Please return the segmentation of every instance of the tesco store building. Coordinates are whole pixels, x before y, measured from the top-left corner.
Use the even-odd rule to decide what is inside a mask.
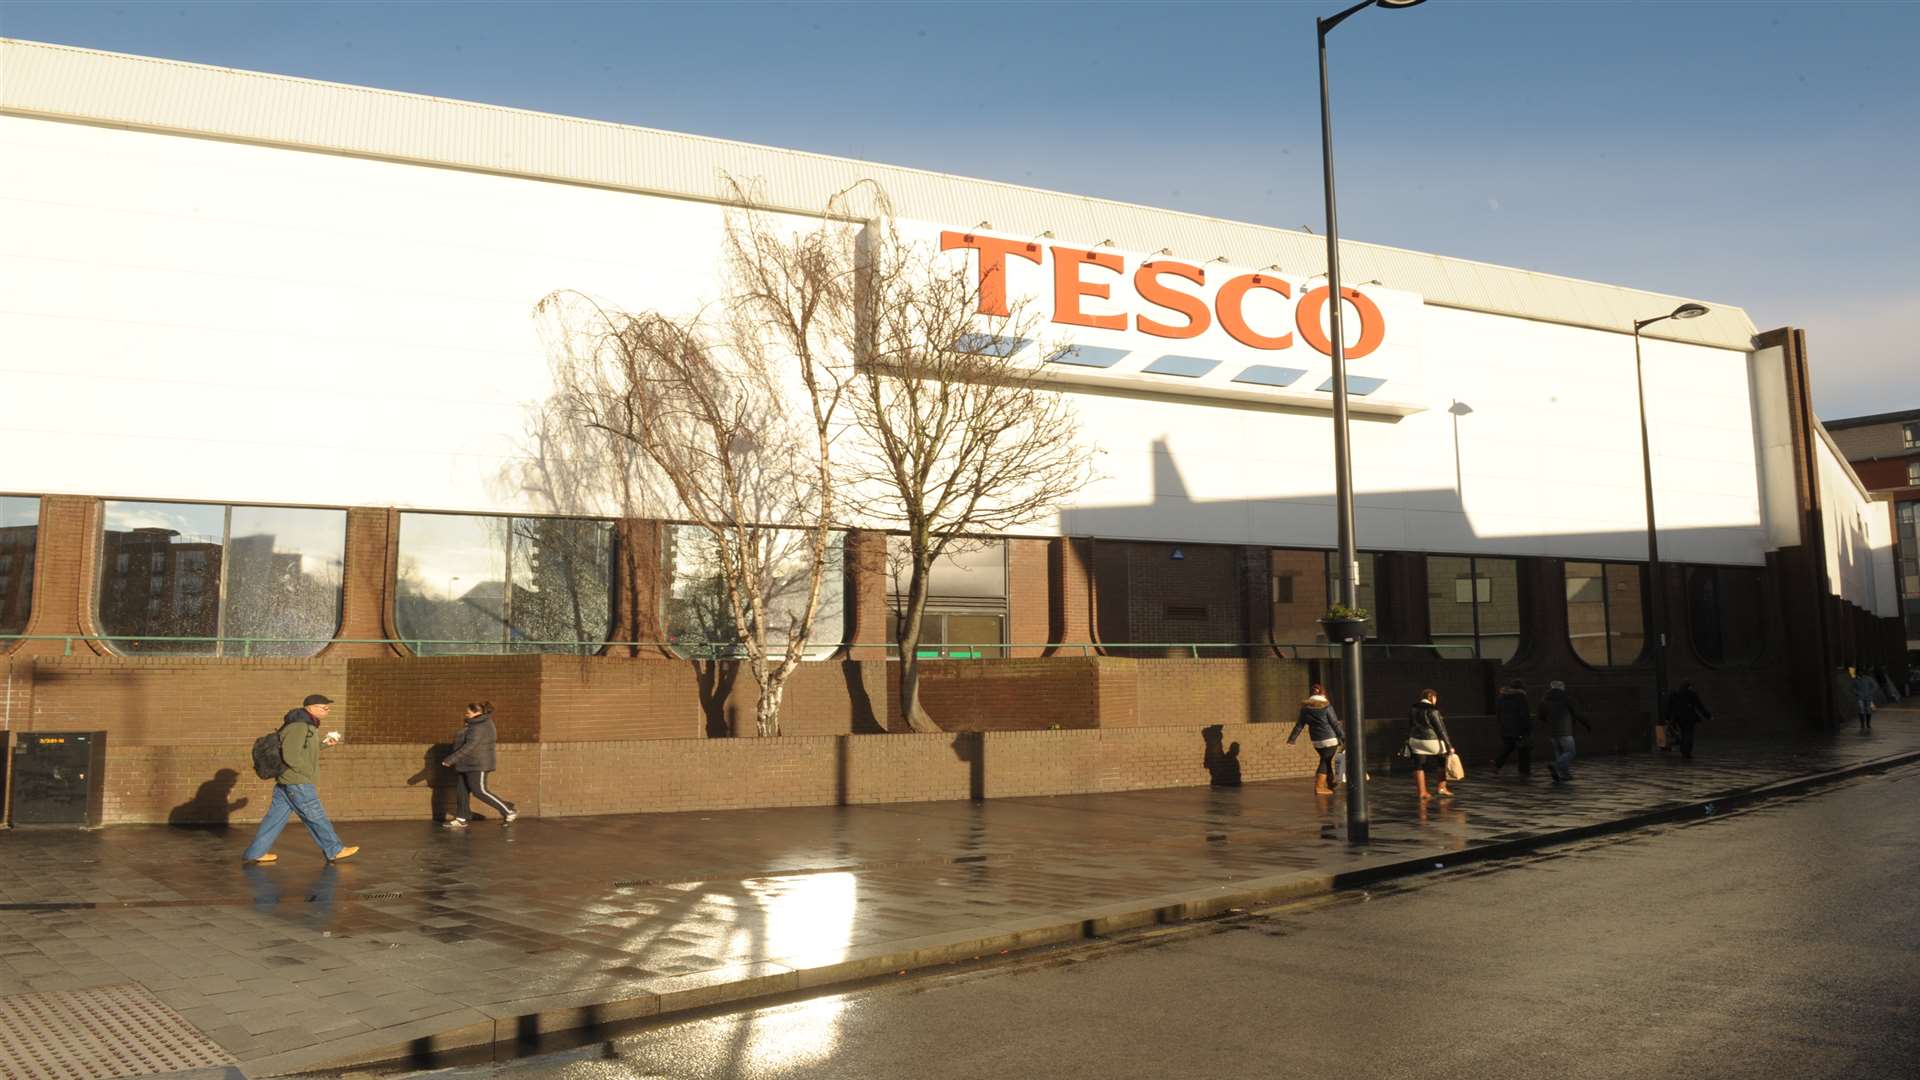
[[[546,814],[1046,793],[1205,782],[1199,728],[1225,724],[1249,779],[1310,773],[1312,754],[1279,739],[1308,681],[1336,682],[1315,622],[1326,606],[1335,525],[1323,241],[1312,235],[908,169],[434,98],[17,41],[0,41],[0,357],[0,635],[6,731],[105,731],[107,821],[164,820],[305,693],[327,692],[348,735],[326,778],[337,817],[423,814],[404,778],[475,697],[495,701],[503,739],[500,783]],[[1565,680],[1599,722],[1596,751],[1646,748],[1651,679],[1646,609],[1663,596],[1673,678],[1693,678],[1730,733],[1820,725],[1834,707],[1834,671],[1848,664],[1905,664],[1895,605],[1889,507],[1867,496],[1810,412],[1805,337],[1789,327],[1760,332],[1738,307],[1650,327],[1643,346],[1663,580],[1649,581],[1632,325],[1689,299],[1348,242],[1353,462],[1365,605],[1375,610],[1367,710],[1390,727],[1419,687],[1436,686],[1463,742],[1486,738],[1495,680]],[[781,738],[751,739],[750,681],[686,645],[706,639],[698,537],[671,512],[586,482],[543,447],[537,419],[551,376],[534,304],[559,288],[636,309],[693,309],[720,283],[725,176],[747,178],[801,223],[857,181],[876,181],[901,219],[1024,295],[1077,349],[1040,365],[1074,403],[1099,476],[1052,516],[938,569],[928,621],[927,709],[948,732],[981,732],[984,778],[946,736],[891,732],[885,533],[849,529],[818,654],[789,687]],[[643,779],[615,790],[592,779],[608,770]]]

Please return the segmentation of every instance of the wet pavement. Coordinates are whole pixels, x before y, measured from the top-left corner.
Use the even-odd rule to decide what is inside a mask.
[[[1375,775],[1373,844],[1359,852],[1344,843],[1344,800],[1315,797],[1307,780],[1091,796],[517,821],[450,832],[422,823],[344,823],[340,831],[362,854],[327,867],[304,834],[289,829],[274,867],[242,867],[237,860],[252,832],[129,826],[87,833],[23,831],[0,835],[0,996],[128,984],[142,986],[257,1075],[314,1067],[447,1030],[486,1030],[559,1002],[650,1000],[626,1016],[697,1004],[716,989],[753,981],[775,992],[847,975],[849,961],[980,940],[1093,912],[1148,907],[1167,896],[1307,871],[1337,871],[1615,819],[1739,788],[1920,750],[1920,712],[1884,710],[1871,736],[1704,743],[1694,763],[1659,754],[1581,760],[1574,785],[1553,789],[1539,768],[1529,783],[1474,767],[1455,799],[1419,807],[1409,777]]]

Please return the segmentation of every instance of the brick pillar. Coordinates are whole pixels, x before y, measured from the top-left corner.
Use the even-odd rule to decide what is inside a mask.
[[[35,573],[29,620],[22,633],[28,635],[97,633],[92,612],[101,537],[101,503],[97,498],[57,495],[42,497],[36,539]],[[11,651],[15,656],[62,655],[67,647],[63,641],[22,641]],[[107,654],[105,646],[97,642],[73,642],[74,653]]]
[[[393,535],[393,513],[387,508],[360,507],[347,510],[341,605],[342,614],[337,638],[350,640],[329,644],[320,654],[332,657],[372,657],[400,655],[402,651],[393,645],[352,643],[352,639],[379,639],[395,637],[391,629],[392,596],[390,591]]]
[[[1011,650],[1009,655],[1020,657],[1042,656],[1047,650],[1032,643],[1052,642],[1052,593],[1050,577],[1050,541],[1034,539],[1008,540],[1008,640],[1033,646]]]
[[[664,645],[667,632],[663,619],[662,592],[665,587],[662,555],[664,538],[662,523],[654,519],[624,518],[615,523],[616,549],[613,625],[609,634],[609,641],[655,643],[650,646],[608,646],[607,655],[638,656],[665,658],[673,655]]]
[[[851,530],[846,534],[844,564],[846,626],[843,640],[846,644],[835,655],[835,659],[868,660],[884,660],[889,636],[886,596],[886,534],[871,530]]]
[[[1067,646],[1093,642],[1093,613],[1094,603],[1090,539],[1063,537],[1048,541],[1049,613],[1049,640]],[[1049,651],[1061,655],[1075,655],[1081,650],[1065,647]]]

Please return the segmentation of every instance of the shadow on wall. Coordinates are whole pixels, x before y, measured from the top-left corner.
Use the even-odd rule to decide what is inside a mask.
[[[1236,787],[1242,784],[1242,774],[1239,759],[1241,748],[1239,743],[1235,742],[1223,748],[1223,726],[1217,724],[1203,728],[1201,733],[1204,745],[1203,764],[1209,774],[1211,787]]]
[[[740,674],[741,662],[705,661],[689,661],[694,670],[706,734],[709,738],[726,738],[734,735],[733,726],[728,715],[728,701]],[[750,706],[748,716],[752,715]]]
[[[247,806],[249,799],[230,800],[239,778],[237,771],[232,769],[219,769],[212,778],[202,783],[190,800],[172,809],[168,817],[168,823],[171,827],[224,830],[228,827],[232,813]]]
[[[457,779],[453,771],[440,764],[453,750],[452,743],[440,743],[428,747],[424,753],[421,770],[406,780],[410,786],[426,783],[429,788],[431,816],[434,821],[439,822],[453,816],[457,795],[456,786]]]

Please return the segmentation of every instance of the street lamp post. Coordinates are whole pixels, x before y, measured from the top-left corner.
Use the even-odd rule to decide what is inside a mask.
[[[1424,0],[1363,0],[1331,17],[1317,19],[1325,205],[1330,331],[1338,543],[1340,566],[1340,603],[1350,608],[1358,606],[1358,565],[1351,478],[1348,389],[1344,359],[1343,298],[1341,286],[1326,41],[1328,33],[1347,18],[1368,7],[1403,8],[1415,6]],[[1348,748],[1346,752],[1348,831],[1349,843],[1367,843],[1370,837],[1365,788],[1365,723],[1360,640],[1341,641],[1344,707],[1347,713]]]
[[[1647,326],[1669,319],[1692,319],[1708,314],[1708,309],[1699,303],[1684,303],[1667,314],[1634,322],[1633,327],[1640,434],[1643,458],[1643,478],[1648,559],[1648,593],[1651,600],[1649,613],[1653,642],[1654,692],[1652,722],[1655,730],[1661,725],[1668,683],[1664,577],[1659,555],[1650,446],[1641,352],[1641,331]]]

